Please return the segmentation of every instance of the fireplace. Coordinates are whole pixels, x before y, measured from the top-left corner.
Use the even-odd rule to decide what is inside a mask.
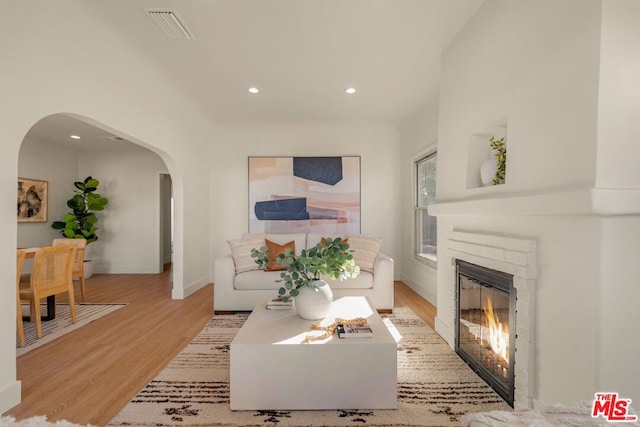
[[[501,396],[513,407],[514,403],[515,344],[516,328],[515,321],[516,293],[513,283],[513,275],[491,269],[460,260],[456,260],[457,303],[456,312],[455,349],[459,356]]]
[[[508,290],[510,308],[508,320],[509,329],[509,368],[513,377],[513,409],[531,409],[535,406],[533,399],[536,380],[535,345],[535,294],[538,271],[536,240],[520,236],[455,229],[447,234],[445,242],[446,250],[439,254],[439,263],[452,267],[443,272],[449,279],[439,292],[438,300],[451,302],[439,305],[436,320],[436,330],[455,350],[458,318],[458,268],[457,261],[462,261],[485,269],[512,275],[512,289]],[[501,318],[502,323],[507,320]],[[482,283],[487,281],[477,280]]]

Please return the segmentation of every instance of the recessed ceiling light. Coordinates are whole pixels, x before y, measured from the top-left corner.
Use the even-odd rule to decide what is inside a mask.
[[[77,140],[81,139],[81,137],[77,135],[70,135],[70,138],[73,139]]]
[[[250,87],[248,90],[250,93],[255,94],[259,93],[259,89],[255,87]]]
[[[348,94],[352,94],[356,93],[356,89],[352,87],[350,87],[345,90],[345,92]]]

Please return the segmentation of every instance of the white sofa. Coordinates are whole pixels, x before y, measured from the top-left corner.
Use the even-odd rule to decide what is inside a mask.
[[[251,311],[261,299],[276,296],[281,283],[275,281],[280,279],[280,271],[266,271],[258,269],[257,264],[249,271],[236,272],[236,264],[244,263],[245,269],[251,262],[245,257],[243,261],[239,259],[236,248],[236,261],[231,254],[216,259],[214,266],[214,312],[239,311]],[[358,277],[341,281],[323,277],[330,285],[335,299],[345,296],[367,296],[378,311],[391,311],[394,303],[394,262],[392,258],[378,251],[373,262],[373,272],[361,271]],[[245,234],[241,240],[229,241],[230,245],[252,241],[258,250],[260,246],[255,240],[261,237],[282,245],[290,241],[295,241],[296,253],[300,253],[301,249],[314,247],[322,237],[336,237],[317,234],[294,233],[296,234]],[[252,245],[245,244],[244,252]],[[354,253],[357,264],[358,254]]]

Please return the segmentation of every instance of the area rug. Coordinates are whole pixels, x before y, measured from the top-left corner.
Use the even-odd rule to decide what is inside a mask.
[[[71,323],[71,316],[68,304],[56,304],[56,316],[53,320],[41,322],[42,327],[43,337],[39,339],[36,337],[35,322],[24,321],[25,343],[25,347],[17,347],[16,356],[20,356],[34,349],[52,341],[95,320],[126,306],[126,304],[102,304],[80,303],[75,305],[76,311],[76,323]],[[28,304],[22,304],[22,310],[23,316],[30,316],[30,309]],[[43,304],[41,308],[43,313],[46,313],[46,305]]]
[[[46,416],[37,416],[27,419],[19,421],[12,417],[8,417],[2,416],[0,419],[0,427],[84,427],[80,425],[63,420],[61,421],[49,422]],[[92,427],[94,426],[88,425],[86,427]]]
[[[408,308],[395,308],[393,314],[384,316],[385,323],[398,342],[398,410],[369,410],[356,408],[343,410],[307,411],[231,411],[229,399],[229,351],[231,341],[246,319],[246,315],[227,315],[215,316],[185,349],[153,380],[115,417],[110,421],[109,426],[352,426],[459,426],[463,415],[474,412],[512,409],[469,368],[442,339]],[[274,384],[273,389],[265,392],[277,393],[279,384]]]

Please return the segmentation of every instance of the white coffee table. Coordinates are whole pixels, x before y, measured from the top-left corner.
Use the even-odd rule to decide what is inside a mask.
[[[265,308],[266,300],[259,303],[232,342],[230,350],[230,406],[232,410],[339,409],[397,409],[397,343],[366,297],[341,297],[334,302],[331,314],[320,323],[327,326],[337,318],[366,317],[373,330],[373,337],[365,338],[339,339],[336,334],[324,340],[305,343],[304,338],[308,335],[321,335],[322,331],[314,331],[309,328],[313,321],[301,319],[294,310],[269,310]]]

